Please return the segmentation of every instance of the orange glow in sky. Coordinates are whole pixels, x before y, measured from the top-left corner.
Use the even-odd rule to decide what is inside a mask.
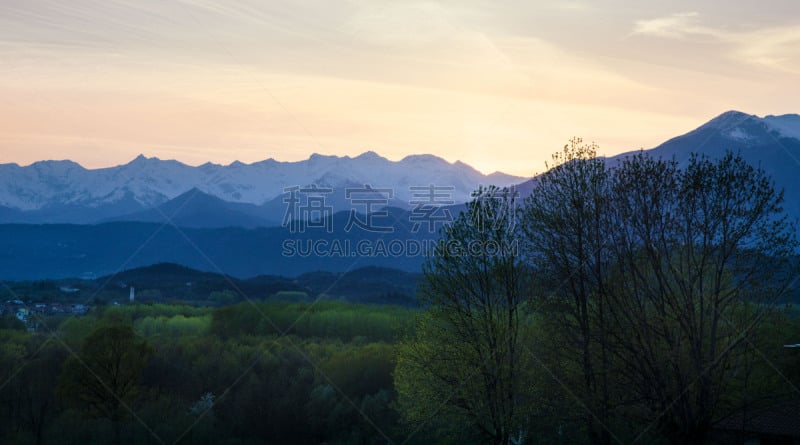
[[[44,159],[72,159],[89,168],[126,163],[140,153],[189,163],[305,159],[312,153],[354,155],[371,149],[392,160],[414,153],[433,153],[450,161],[461,160],[484,172],[502,171],[527,176],[543,170],[546,159],[574,135],[599,144],[604,155],[654,146],[690,130],[730,108],[759,115],[797,113],[800,100],[800,3],[778,0],[766,7],[750,2],[659,2],[585,1],[489,2],[381,1],[246,1],[76,0],[72,1],[26,0],[0,3],[0,162],[25,164]]]

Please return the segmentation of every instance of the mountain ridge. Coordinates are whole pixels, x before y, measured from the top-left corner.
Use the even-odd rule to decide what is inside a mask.
[[[498,172],[486,175],[460,161],[450,162],[431,154],[411,154],[398,161],[391,161],[371,149],[353,157],[314,153],[303,161],[277,161],[272,158],[247,164],[235,161],[226,166],[209,162],[193,167],[174,160],[163,160],[141,154],[127,164],[97,169],[87,169],[70,160],[44,160],[21,168],[18,164],[0,164],[0,223],[58,223],[91,224],[118,221],[161,222],[178,210],[172,222],[186,227],[273,226],[286,222],[289,187],[303,188],[313,183],[326,191],[317,193],[335,212],[346,208],[365,213],[347,193],[348,189],[371,187],[392,190],[384,195],[373,193],[372,198],[386,197],[372,211],[388,206],[410,209],[419,203],[420,189],[412,190],[412,186],[445,186],[445,200],[456,205],[468,201],[473,190],[480,185],[516,186],[521,196],[527,195],[536,182]],[[740,153],[751,164],[764,168],[773,178],[777,186],[785,190],[787,211],[793,219],[800,217],[800,115],[792,114],[758,116],[730,109],[684,134],[674,137],[647,151],[655,156],[686,162],[692,152],[715,158],[729,150]],[[192,191],[207,206],[204,210],[197,200],[187,208],[184,195]],[[637,151],[631,151],[606,158],[612,163]]]
[[[207,194],[231,203],[264,206],[285,194],[288,187],[318,185],[334,189],[370,185],[375,188],[392,188],[394,199],[407,204],[414,196],[410,187],[433,184],[452,186],[453,200],[465,202],[474,188],[490,181],[508,186],[526,179],[503,173],[484,174],[460,161],[450,162],[433,155],[409,155],[398,161],[392,161],[373,151],[367,151],[355,157],[313,154],[307,160],[282,162],[270,158],[248,164],[237,161],[225,166],[208,162],[195,167],[173,160],[163,160],[141,154],[128,163],[112,167],[87,169],[72,160],[56,160],[38,161],[24,167],[17,164],[0,164],[0,223],[39,223],[43,222],[94,223],[153,209],[195,188]],[[65,205],[87,208],[87,218],[58,219]]]

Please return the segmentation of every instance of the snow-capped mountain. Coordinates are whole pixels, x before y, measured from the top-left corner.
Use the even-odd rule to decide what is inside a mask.
[[[666,159],[675,159],[680,164],[686,163],[692,153],[702,154],[714,159],[721,157],[728,150],[738,153],[750,164],[761,168],[772,177],[776,187],[784,190],[784,208],[790,219],[800,221],[800,115],[794,114],[761,117],[736,111],[727,111],[699,127],[685,134],[673,138],[652,149],[646,150],[649,154]],[[538,182],[536,177],[516,186],[522,196],[529,195]],[[613,165],[621,159],[635,152],[628,152],[607,158],[607,162]]]
[[[71,161],[42,161],[23,167],[16,164],[0,164],[0,222],[68,222],[89,223],[117,217],[161,205],[193,189],[231,203],[261,206],[283,195],[287,187],[315,185],[340,189],[368,184],[374,188],[390,188],[393,192],[393,205],[407,205],[414,195],[410,187],[431,185],[452,187],[449,198],[456,202],[466,202],[476,186],[492,184],[505,186],[520,182],[525,179],[501,173],[486,175],[461,162],[450,163],[434,155],[411,155],[399,161],[391,161],[370,151],[356,157],[313,155],[307,160],[296,162],[281,162],[271,159],[250,164],[235,162],[226,166],[209,163],[195,167],[175,161],[140,156],[124,166],[89,170]]]
[[[247,227],[280,225],[284,218],[286,188],[314,184],[335,190],[327,197],[336,211],[355,208],[346,200],[345,188],[365,186],[392,189],[393,195],[387,205],[409,208],[415,192],[410,187],[432,185],[450,187],[445,193],[446,199],[456,204],[468,201],[472,191],[480,185],[508,186],[519,183],[518,190],[523,196],[536,182],[501,173],[486,175],[461,162],[450,163],[434,155],[411,155],[399,161],[391,161],[371,151],[355,157],[315,155],[306,160],[297,162],[281,162],[271,159],[249,164],[238,162],[225,166],[209,163],[195,167],[175,161],[140,156],[127,164],[109,168],[89,170],[71,161],[42,161],[24,167],[14,164],[0,165],[0,223],[95,223],[109,221],[163,221],[166,215],[174,216],[176,222],[189,227],[222,227],[232,225]],[[685,134],[669,140],[650,150],[654,155],[685,162],[692,152],[718,157],[728,150],[738,151],[749,162],[766,170],[773,178],[777,186],[785,190],[785,209],[791,218],[800,218],[800,114],[760,117],[736,111],[730,111]]]
[[[762,167],[769,170],[778,166],[777,161],[790,159],[797,157],[796,144],[800,139],[800,114],[789,114],[778,116],[769,115],[762,118],[737,111],[728,111],[714,118],[705,124],[690,132],[667,141],[652,150],[652,154],[669,158],[674,157],[680,161],[686,160],[691,152],[698,153],[714,157],[722,154],[727,150],[738,151],[746,159],[755,165],[761,163]],[[790,162],[796,166],[800,163],[800,157],[797,162]]]
[[[760,117],[736,111],[728,111],[718,116],[707,123],[688,133],[669,140],[651,150],[652,155],[676,160],[680,163],[686,162],[692,152],[708,156],[713,159],[721,156],[728,150],[738,153],[753,166],[759,167],[772,177],[776,187],[784,190],[784,208],[790,219],[796,220],[800,219],[800,115],[794,114]]]

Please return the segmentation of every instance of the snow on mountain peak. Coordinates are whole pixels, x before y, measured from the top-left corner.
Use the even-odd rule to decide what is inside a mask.
[[[755,116],[734,110],[730,110],[721,114],[702,126],[705,127],[724,129],[731,129],[736,127],[753,117],[758,118]]]
[[[794,114],[789,114],[777,116],[769,115],[762,118],[756,115],[748,114],[737,111],[728,111],[716,117],[694,131],[712,130],[727,139],[735,146],[743,144],[753,145],[768,144],[777,137],[786,137],[800,140],[800,115]]]
[[[44,160],[35,162],[30,166],[38,169],[65,170],[77,168],[82,169],[84,168],[79,164],[70,160]]]
[[[207,162],[197,167],[204,170],[211,170],[216,169],[222,167],[220,164],[218,164],[210,162]]]
[[[763,120],[771,130],[775,131],[784,137],[794,138],[800,140],[800,115],[796,114],[786,114],[777,116],[771,115],[765,116]]]
[[[389,160],[381,156],[377,153],[374,151],[370,150],[362,153],[354,158],[354,159],[363,160],[365,160],[388,161]]]
[[[426,163],[447,164],[451,164],[440,157],[434,155],[428,154],[415,154],[413,155],[409,155],[403,158],[400,162],[403,163]]]
[[[310,161],[314,161],[330,159],[339,159],[339,157],[335,155],[328,155],[317,153],[316,152],[311,154],[308,160]],[[298,162],[302,162],[304,161],[300,161]]]
[[[144,154],[139,154],[139,155],[129,162],[129,164],[140,163],[142,163],[147,161],[151,158],[146,157]]]
[[[739,127],[735,127],[725,133],[726,136],[732,139],[739,141],[746,141],[750,140],[755,139],[754,136],[748,133]]]
[[[728,111],[711,120],[700,128],[712,128],[720,131],[722,135],[738,143],[751,142],[774,138],[776,134],[780,137],[794,138],[800,140],[800,115],[796,114],[774,115],[768,115],[762,118],[756,115],[752,115],[736,111]]]
[[[453,166],[470,172],[476,175],[483,175],[478,170],[471,166],[459,160],[458,160],[453,163]],[[488,184],[484,184],[482,185],[486,185]]]
[[[112,205],[123,200],[147,207],[161,204],[195,188],[225,201],[260,205],[269,202],[282,194],[287,187],[324,183],[335,188],[351,187],[355,184],[370,184],[377,188],[394,188],[396,199],[407,200],[411,186],[434,184],[454,187],[453,198],[466,200],[477,185],[496,182],[501,186],[519,182],[524,179],[508,175],[490,178],[462,163],[450,163],[443,159],[432,155],[411,155],[400,161],[390,161],[372,150],[355,157],[313,154],[306,160],[291,162],[278,162],[273,159],[247,164],[237,161],[225,166],[208,162],[196,168],[174,160],[166,160],[140,155],[128,163],[114,167],[88,170],[71,161],[47,161],[24,167],[5,166],[0,177],[0,204],[23,210],[35,210],[67,204],[82,205],[95,208],[99,205]]]

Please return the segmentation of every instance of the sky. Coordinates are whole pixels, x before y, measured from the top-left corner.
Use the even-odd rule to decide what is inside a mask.
[[[597,143],[604,156],[654,146],[701,125],[720,113],[733,109],[762,116],[800,112],[800,3],[795,0],[733,1],[510,0],[506,1],[272,0],[1,0],[0,15],[0,163],[28,164],[44,159],[71,159],[89,168],[124,164],[141,154],[192,164],[302,160],[314,153],[354,156],[370,149],[394,161],[410,154],[431,153],[452,161],[461,160],[486,173],[500,171],[529,177],[544,170],[547,159],[573,136]]]

